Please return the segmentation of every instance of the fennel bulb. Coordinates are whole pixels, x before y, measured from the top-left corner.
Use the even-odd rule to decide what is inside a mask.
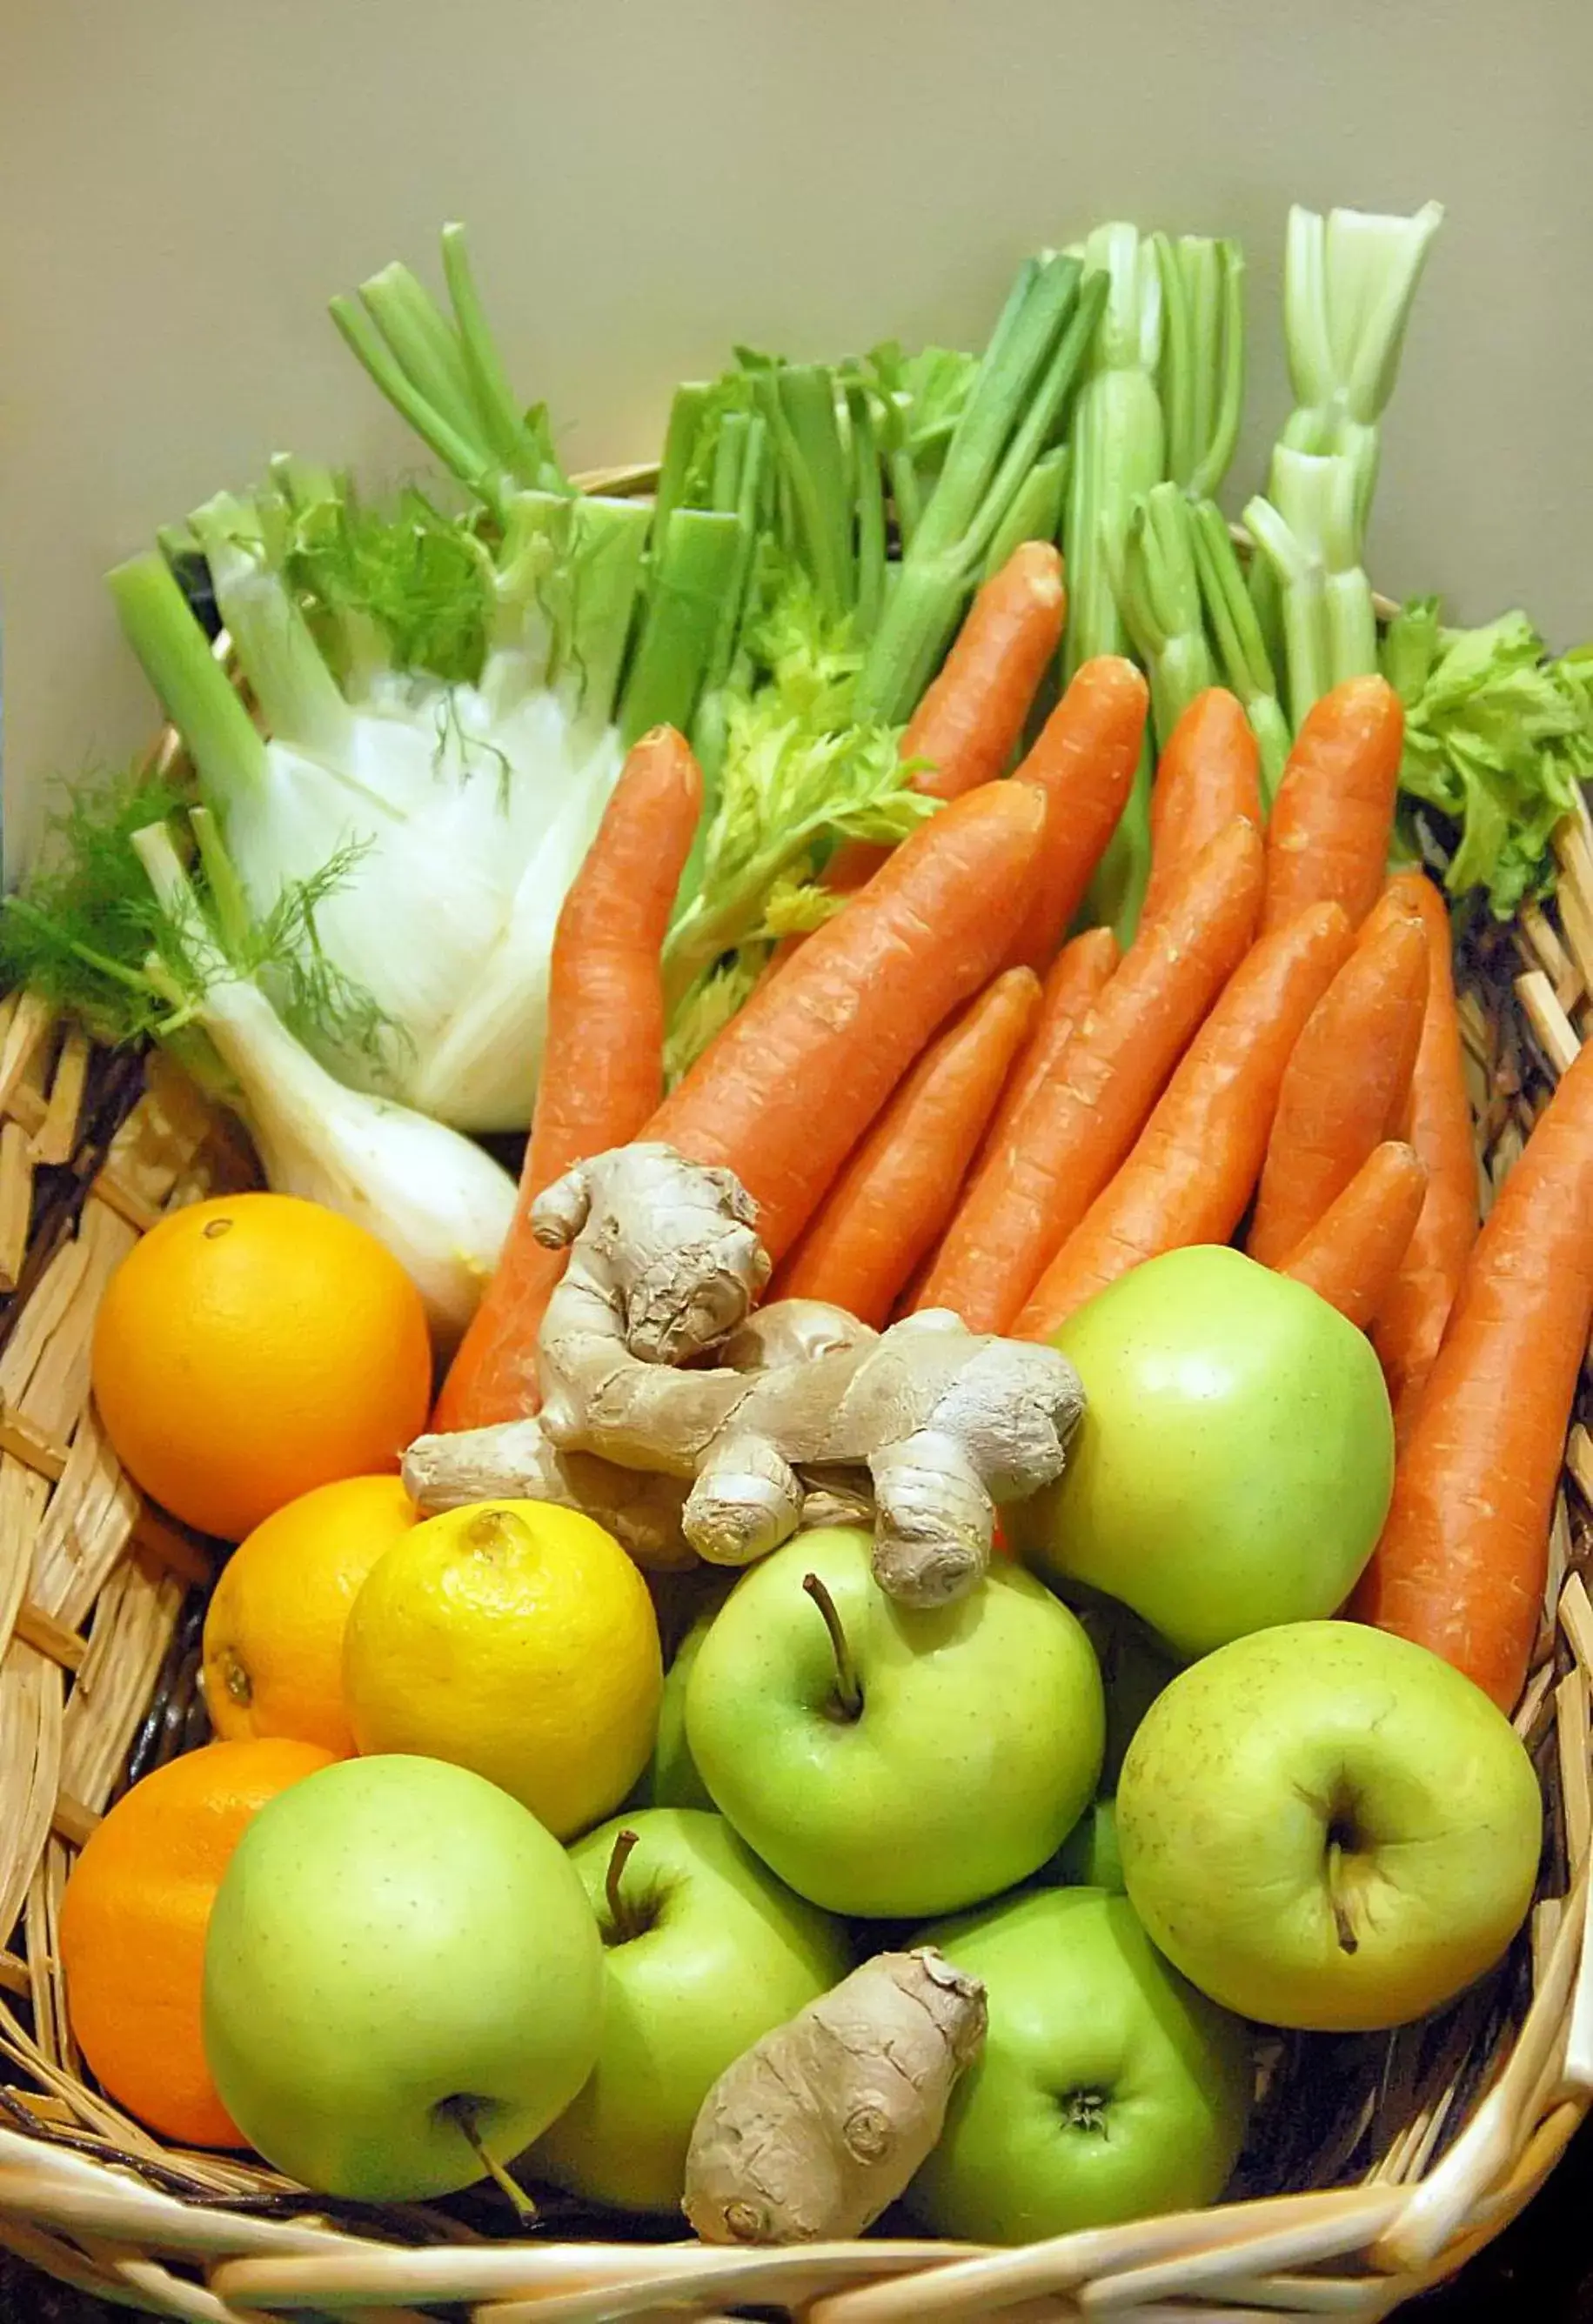
[[[449,1352],[471,1318],[506,1236],[515,1201],[515,1186],[506,1172],[473,1141],[421,1113],[343,1086],[293,1037],[252,977],[237,972],[211,928],[164,823],[134,833],[131,838],[188,972],[184,1019],[202,1030],[236,1085],[236,1108],[254,1139],[273,1189],[317,1201],[365,1226],[396,1256],[421,1293],[440,1352]],[[199,844],[219,893],[226,884],[225,856],[202,822]]]
[[[347,870],[318,906],[314,940],[340,979],[369,1002],[358,1024],[305,1022],[306,1042],[338,1079],[473,1131],[518,1130],[529,1122],[541,1056],[551,936],[561,900],[595,832],[624,759],[610,712],[648,521],[646,510],[534,491],[514,495],[496,554],[457,527],[450,537],[469,551],[446,585],[479,611],[477,655],[468,677],[395,662],[392,590],[377,621],[374,590],[407,552],[404,515],[389,526],[386,570],[351,569],[372,599],[327,603],[327,544],[348,513],[335,483],[315,483],[309,500],[217,498],[190,520],[209,567],[218,608],[260,710],[264,735],[246,718],[164,562],[149,555],[118,569],[110,581],[128,635],[190,748],[203,798],[221,825],[246,906],[257,921],[337,857]],[[305,573],[320,586],[320,634],[310,625]],[[413,588],[436,589],[436,566],[416,565]],[[265,968],[265,991],[281,999],[280,973]]]

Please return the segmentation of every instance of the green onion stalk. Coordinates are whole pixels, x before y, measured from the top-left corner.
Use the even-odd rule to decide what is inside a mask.
[[[1162,350],[1162,287],[1156,251],[1131,225],[1113,224],[1096,229],[1082,247],[1086,282],[1100,286],[1104,304],[1076,401],[1064,539],[1070,600],[1063,653],[1065,679],[1088,659],[1127,651],[1131,643],[1117,594],[1135,506],[1165,475],[1168,443],[1158,383]],[[1149,807],[1153,758],[1147,735],[1133,791],[1091,888],[1092,916],[1115,926],[1125,941],[1133,934],[1149,872]]]
[[[1250,503],[1244,520],[1258,549],[1250,576],[1257,616],[1273,657],[1287,667],[1288,710],[1295,730],[1321,691],[1376,666],[1367,650],[1375,631],[1364,569],[1366,536],[1380,456],[1380,422],[1395,383],[1410,313],[1443,210],[1431,202],[1411,217],[1292,209],[1285,254],[1284,325],[1294,407],[1274,449],[1267,494]]]

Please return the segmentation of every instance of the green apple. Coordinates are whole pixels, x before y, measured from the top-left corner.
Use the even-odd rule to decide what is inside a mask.
[[[717,1609],[699,1615],[682,1640],[664,1676],[654,1749],[636,1788],[635,1803],[646,1807],[711,1810],[713,1803],[691,1757],[685,1729],[686,1691],[692,1669]]]
[[[1540,1854],[1542,1805],[1532,1763],[1506,1719],[1469,1680],[1422,1647],[1366,1626],[1322,1620],[1285,1626],[1237,1640],[1181,1674],[1153,1706],[1130,1747],[1118,1787],[1117,1823],[1126,1890],[1154,1942],[1199,1987],[1227,2006],[1273,2024],[1332,2033],[1382,2029],[1417,2018],[1452,1998],[1501,1957],[1530,1906]]]
[[[425,1758],[394,1755],[341,1761],[307,1778],[260,1810],[229,1863],[215,1901],[206,1947],[203,2007],[205,2052],[223,2101],[249,2141],[277,2169],[327,2194],[373,2201],[420,2201],[453,2191],[484,2176],[484,2153],[500,2163],[526,2146],[576,2095],[597,2058],[604,1983],[603,1948],[584,1886],[564,1851],[526,1808],[474,1772]]]
[[[687,1691],[687,1731],[692,1756],[716,1803],[748,1844],[798,1894],[831,1911],[859,1917],[901,1918],[962,1908],[1029,1877],[1054,1852],[1093,1794],[1103,1748],[1104,1704],[1097,1658],[1077,1618],[1028,1573],[1001,1563],[968,1597],[941,1609],[910,1610],[884,1594],[871,1577],[869,1536],[851,1528],[802,1535],[746,1572],[701,1644]]]
[[[1127,1746],[1150,1705],[1175,1674],[1180,1665],[1141,1621],[1120,1605],[1091,1596],[1074,1607],[1098,1655],[1106,1699],[1106,1738],[1099,1788],[1109,1795],[1115,1789]]]
[[[1089,1886],[1117,1894],[1125,1893],[1116,1831],[1115,1798],[1107,1796],[1098,1798],[1081,1818],[1045,1871],[1047,1885]]]
[[[912,1941],[938,1946],[955,1966],[986,1983],[989,2026],[983,2053],[954,2093],[942,2137],[907,2190],[906,2207],[936,2235],[1009,2245],[1200,2206],[1218,2196],[1239,2157],[1252,2085],[1246,2029],[1201,1997],[1159,1958],[1125,1899],[1086,1887],[1036,1891],[922,1932]]]
[[[782,1886],[715,1812],[657,1809],[618,1819],[587,1836],[570,1851],[598,1917],[607,1969],[602,2041],[596,2069],[575,2100],[541,2140],[530,2161],[533,2174],[588,2198],[634,2212],[679,2213],[690,2135],[702,2101],[720,2073],[755,2042],[840,1981],[852,1964],[839,1927]]]
[[[1346,1601],[1378,1537],[1391,1495],[1394,1437],[1384,1376],[1367,1339],[1313,1292],[1227,1248],[1197,1247],[1167,1253],[1139,1266],[1075,1313],[1054,1337],[1083,1378],[1088,1402],[1059,1482],[1010,1513],[1019,1552],[1061,1589],[1081,1582],[1129,1606],[1185,1661],[1264,1627],[1331,1615]]]

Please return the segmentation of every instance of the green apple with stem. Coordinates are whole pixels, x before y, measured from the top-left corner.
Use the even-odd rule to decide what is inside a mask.
[[[984,2051],[953,2095],[943,2135],[907,2190],[906,2207],[935,2234],[975,2242],[1017,2243],[1205,2205],[1219,2195],[1241,2152],[1252,2084],[1247,2029],[1196,1991],[1156,1954],[1126,1899],[1088,1887],[1036,1890],[922,1932],[912,1941],[939,1947],[953,1965],[985,1982],[989,2022]]]
[[[752,1849],[797,1893],[829,1911],[862,1918],[903,1918],[962,1908],[1027,1877],[1051,1857],[1090,1800],[1101,1764],[1105,1711],[1097,1658],[1077,1618],[1029,1574],[1000,1563],[969,1596],[941,1609],[912,1610],[890,1599],[872,1579],[870,1537],[852,1528],[805,1533],[746,1572],[718,1616],[699,1652],[687,1691],[687,1731],[692,1757],[716,1803]]]
[[[1448,2003],[1501,1958],[1531,1904],[1542,1842],[1542,1801],[1531,1759],[1505,1718],[1471,1681],[1420,1646],[1359,1623],[1317,1621],[1279,1627],[1236,1640],[1180,1674],[1152,1707],[1128,1749],[1117,1793],[1117,1825],[1126,1891],[1155,1943],[1201,1990],[1229,2007],[1278,2026],[1337,2033],[1390,2028]]]
[[[577,1842],[570,1853],[595,1909],[606,1953],[607,1979],[602,2040],[596,2068],[578,2097],[541,2140],[528,2161],[533,2175],[606,2204],[641,2213],[679,2212],[690,2137],[701,2103],[720,2074],[749,2047],[839,1981],[851,1965],[842,1930],[784,1887],[715,1812],[657,1808],[617,1819]]]
[[[1382,1370],[1366,1338],[1312,1291],[1226,1247],[1196,1247],[1166,1253],[1138,1266],[1080,1308],[1053,1337],[1083,1379],[1088,1399],[1060,1480],[1011,1512],[1010,1528],[1022,1556],[1065,1592],[1080,1583],[1131,1608],[1184,1661],[1264,1627],[1332,1615],[1347,1600],[1379,1536],[1392,1489],[1394,1435]]]
[[[450,2193],[490,2173],[523,2206],[504,2167],[574,2098],[597,2059],[604,1987],[603,1949],[585,1887],[562,1848],[522,1803],[471,1771],[427,1758],[393,1754],[338,1762],[282,1794],[255,1818],[225,1872],[209,1921],[204,1969],[203,2034],[207,2060],[225,2104],[251,2144],[277,2169],[324,2193],[368,2201],[419,2201]]]

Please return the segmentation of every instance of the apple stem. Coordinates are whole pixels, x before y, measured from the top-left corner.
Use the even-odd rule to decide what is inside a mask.
[[[853,1722],[861,1716],[864,1706],[863,1695],[842,1622],[828,1587],[817,1573],[810,1572],[804,1577],[802,1587],[817,1607],[829,1632],[837,1666],[837,1699],[842,1718]]]
[[[624,1828],[616,1834],[607,1869],[605,1889],[607,1906],[616,1941],[623,1943],[634,1933],[629,1913],[621,1894],[621,1883],[625,1867],[639,1840],[639,1835],[633,1828]]]
[[[1334,1839],[1329,1844],[1327,1874],[1329,1889],[1338,1946],[1347,1954],[1355,1954],[1358,1949],[1358,1940],[1347,1902],[1341,1891],[1343,1853],[1340,1842]]]
[[[450,2116],[471,2148],[483,2169],[505,2195],[521,2221],[529,2227],[540,2224],[537,2207],[500,2161],[491,2153],[482,2137],[477,2119],[479,2102],[472,2098],[461,2098],[448,2101],[440,2110]]]

